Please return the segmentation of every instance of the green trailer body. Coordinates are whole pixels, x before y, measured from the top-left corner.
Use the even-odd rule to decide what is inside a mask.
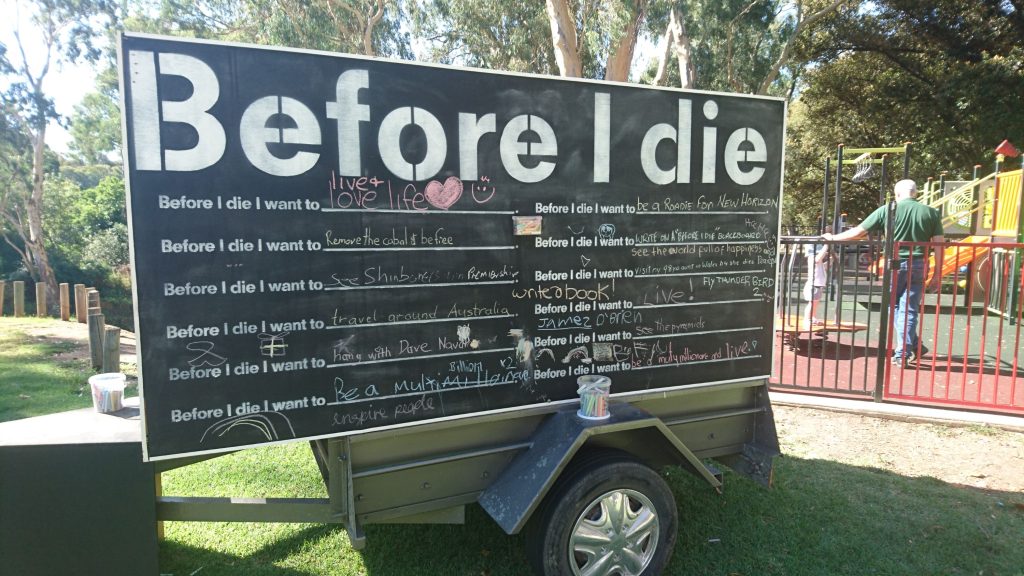
[[[711,458],[767,486],[778,447],[767,390],[771,366],[786,103],[779,98],[678,90],[398,62],[308,51],[126,33],[119,42],[125,159],[143,426],[143,458],[162,471],[247,447],[308,441],[326,485],[327,499],[293,499],[160,497],[157,513],[160,520],[312,522],[344,524],[356,549],[365,545],[364,525],[389,522],[459,522],[467,505],[480,505],[507,534],[526,533],[530,563],[539,574],[658,574],[672,553],[678,520],[673,496],[659,470],[678,465],[720,490],[722,482]],[[581,405],[579,379],[611,378],[611,402]]]
[[[708,462],[712,459],[767,487],[771,484],[773,457],[780,454],[765,380],[751,380],[690,387],[614,400],[608,421],[580,420],[574,404],[519,410],[440,423],[428,423],[395,431],[373,432],[311,442],[311,449],[320,469],[329,498],[323,499],[198,498],[165,496],[158,499],[157,517],[165,521],[321,522],[345,525],[354,548],[367,545],[362,526],[380,523],[463,523],[465,506],[480,504],[509,535],[522,531],[564,470],[571,468],[581,452],[625,453],[654,470],[677,465],[706,480],[710,489],[722,489],[720,473]],[[156,462],[161,471],[194,462],[196,458]]]

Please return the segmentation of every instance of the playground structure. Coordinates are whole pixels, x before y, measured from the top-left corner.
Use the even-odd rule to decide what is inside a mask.
[[[924,296],[919,319],[920,343],[911,363],[891,364],[895,288],[887,264],[904,244],[875,233],[862,241],[825,241],[818,235],[781,237],[779,257],[781,268],[775,325],[778,340],[771,384],[776,389],[932,405],[1024,413],[1024,333],[1021,329],[1024,285],[1024,235],[1022,229],[1022,169],[1005,171],[1006,157],[1017,153],[1007,142],[999,147],[995,170],[985,175],[977,165],[969,181],[947,180],[945,173],[922,184],[919,200],[942,211],[945,240],[941,243],[919,242],[926,255],[941,249],[943,289]],[[839,149],[835,157],[826,160],[827,175],[822,198],[820,233],[829,221],[837,231],[843,229],[843,185],[877,186],[880,205],[891,199],[892,183],[899,179],[898,160],[902,159],[904,177],[909,173],[910,144],[895,148]],[[801,288],[812,276],[808,255],[817,253],[822,243],[835,258],[828,260],[826,291],[817,307],[823,309],[821,321],[808,324],[801,314],[807,307]]]
[[[890,362],[895,335],[890,321],[896,299],[892,282],[868,273],[862,259],[842,258],[830,265],[833,291],[817,305],[825,321],[808,327],[801,314],[806,305],[800,295],[802,282],[810,276],[803,265],[807,244],[826,241],[812,237],[784,237],[780,239],[780,261],[790,272],[780,277],[775,349],[771,387],[790,391],[939,406],[1024,414],[1024,331],[1022,327],[1023,304],[1012,308],[1006,302],[1009,292],[1022,289],[1023,268],[1016,269],[1017,284],[1009,286],[1009,278],[1014,275],[1004,259],[998,276],[993,274],[992,291],[979,298],[972,283],[962,289],[957,269],[941,293],[925,293],[919,315],[920,346],[913,350],[913,362],[899,366]],[[875,256],[887,249],[880,238],[827,243],[832,251]],[[958,247],[963,252],[977,245],[962,242],[919,243],[924,249]],[[992,243],[987,246],[1010,253],[1024,246],[1017,243]],[[1008,310],[1010,314],[994,313],[993,309]],[[904,243],[895,243],[896,251]]]
[[[819,235],[825,231],[825,223],[830,221],[828,216],[830,184],[834,182],[833,209],[831,220],[832,230],[839,232],[843,229],[845,217],[842,211],[842,189],[844,166],[856,166],[851,180],[860,184],[877,175],[879,182],[879,203],[885,200],[891,158],[902,156],[902,177],[906,178],[909,173],[912,144],[908,142],[900,147],[878,148],[858,148],[846,149],[841,143],[837,148],[834,180],[832,180],[831,157],[826,157],[824,170],[825,174],[818,231]],[[787,288],[798,275],[796,268],[799,259],[795,255],[800,251],[810,249],[814,246],[813,237],[804,239],[790,238],[791,246],[786,248],[787,240],[783,238],[782,277],[780,284],[780,293],[784,295],[777,303],[777,313],[776,332],[781,334],[783,346],[792,351],[799,347],[801,339],[820,344],[826,341],[830,334],[856,333],[867,330],[871,326],[860,323],[844,321],[837,315],[835,319],[827,319],[819,325],[807,325],[804,319],[794,313],[791,298],[787,296]],[[833,271],[830,265],[827,271],[828,278],[826,284],[830,287],[834,285]],[[871,249],[866,262],[872,262],[882,251]],[[873,273],[878,274],[881,269],[875,265]],[[861,256],[859,249],[855,256],[859,260]]]
[[[1017,156],[1018,152],[1006,140],[998,149],[993,173],[978,176],[980,166],[976,165],[971,180],[964,182],[946,182],[943,175],[935,182],[928,182],[922,199],[930,205],[942,209],[944,229],[948,237],[979,246],[965,249],[947,248],[940,273],[945,277],[968,265],[967,279],[974,282],[975,289],[987,292],[990,287],[1003,285],[1016,286],[1015,277],[1010,277],[1005,284],[999,276],[1004,269],[1015,271],[1021,261],[1020,251],[990,246],[999,242],[1024,242],[1024,232],[1022,176],[1024,168],[1002,172],[1007,156]],[[997,308],[991,311],[1004,314],[1014,309],[1020,296],[1019,290],[1012,290],[1005,298],[1008,306],[1005,310]],[[1002,294],[993,294],[995,302],[1003,301]]]
[[[800,314],[787,314],[778,330],[782,335],[784,345],[790,350],[796,350],[801,337],[811,337],[813,342],[823,342],[832,333],[855,333],[867,329],[869,325],[858,322],[837,321],[828,319],[816,324],[808,324]]]
[[[1024,256],[1020,249],[990,248],[993,243],[1024,243],[1024,191],[1022,187],[1024,166],[1015,170],[1004,171],[1007,159],[1020,155],[1009,141],[1004,141],[995,150],[995,164],[992,173],[980,174],[982,165],[974,165],[971,179],[966,181],[946,181],[946,172],[941,173],[938,179],[929,178],[922,187],[919,200],[942,212],[945,238],[960,243],[945,249],[940,274],[944,278],[957,273],[964,289],[969,281],[973,283],[972,295],[980,300],[993,289],[1008,287],[1009,294],[993,293],[991,301],[997,303],[989,311],[1005,315],[1013,322],[1013,313],[1021,296],[1016,275]],[[902,147],[879,148],[849,148],[839,145],[836,155],[832,221],[833,229],[839,231],[844,223],[842,208],[843,166],[855,166],[852,182],[864,182],[871,178],[878,177],[879,205],[891,199],[891,187],[889,183],[890,156],[902,156],[903,179],[908,177],[912,143],[905,143]],[[822,204],[821,223],[826,222],[831,158],[827,158]],[[868,271],[873,275],[880,276],[884,273],[884,258],[873,259]],[[936,270],[936,266],[929,266],[929,281]],[[1008,278],[999,277],[1005,271],[1012,275]]]

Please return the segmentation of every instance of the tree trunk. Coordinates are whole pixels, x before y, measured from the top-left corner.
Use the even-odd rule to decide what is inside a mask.
[[[673,36],[671,25],[666,30],[662,40],[662,44],[660,47],[660,58],[658,67],[653,81],[653,85],[658,86],[662,86],[666,84],[668,75],[667,71],[672,48]]]
[[[364,54],[367,56],[375,56],[375,52],[372,41],[373,32],[375,27],[381,20],[384,14],[385,0],[377,0],[375,12],[368,21],[365,27],[363,39]]]
[[[744,92],[743,87],[736,77],[734,63],[734,50],[733,52],[735,33],[735,28],[740,19],[747,14],[755,6],[762,0],[753,0],[729,23],[727,38],[727,54],[726,58],[727,64],[727,84],[736,92]]]
[[[798,15],[798,22],[794,32],[785,45],[780,55],[762,82],[757,93],[762,95],[766,94],[771,85],[777,78],[781,69],[787,62],[792,49],[793,43],[800,35],[803,31],[812,26],[815,22],[850,0],[834,0],[833,3],[812,14],[806,18],[802,18]],[[802,2],[798,2],[798,14],[802,13]]]
[[[25,241],[27,253],[32,261],[29,270],[35,280],[42,283],[46,286],[47,298],[50,303],[58,301],[57,283],[46,252],[42,218],[44,186],[44,158],[46,129],[44,120],[41,127],[37,133],[33,135],[32,143],[33,147],[33,171],[32,190],[26,206],[29,228],[29,233]]]
[[[671,10],[669,27],[672,32],[673,44],[676,54],[679,68],[680,82],[680,87],[684,89],[695,89],[697,80],[695,66],[692,60],[692,48],[691,41],[686,31],[685,24],[681,16],[677,18],[675,10]]]
[[[612,49],[607,62],[605,80],[627,82],[630,71],[640,25],[645,16],[646,8],[646,0],[636,0],[632,17],[623,31],[622,36],[612,43]]]
[[[546,0],[546,6],[552,33],[552,42],[560,75],[564,77],[579,77],[583,74],[578,50],[575,23],[566,0]]]

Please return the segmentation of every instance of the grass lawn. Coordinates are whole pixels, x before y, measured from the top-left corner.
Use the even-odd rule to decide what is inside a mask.
[[[826,461],[787,456],[777,460],[776,485],[769,491],[733,474],[727,474],[725,495],[719,495],[679,468],[666,471],[679,507],[680,529],[674,557],[665,574],[741,576],[910,575],[1024,575],[1024,496],[1017,494],[982,491],[953,486],[931,478],[908,478],[882,470],[862,468]],[[480,508],[469,507],[466,526],[367,526],[368,546],[361,554],[350,549],[343,528],[314,525],[168,523],[161,551],[161,572],[177,576],[344,575],[527,575],[522,537],[507,537]],[[164,492],[169,495],[311,497],[325,494],[305,444],[248,451],[164,474]]]
[[[727,472],[725,493],[720,495],[678,468],[667,471],[680,513],[680,529],[673,559],[665,575],[778,576],[883,575],[1024,576],[1024,494],[962,488],[929,478],[916,478],[809,457],[810,448],[799,447],[776,461],[775,487],[769,491]],[[522,537],[507,537],[479,507],[469,507],[466,525],[442,526],[384,525],[367,527],[368,547],[360,553],[350,549],[343,527],[283,524],[168,523],[160,557],[161,574],[180,576],[460,575],[461,576],[527,575]],[[305,442],[286,446],[254,449],[164,473],[164,494],[184,496],[321,497],[326,494]],[[91,372],[85,362],[55,362],[53,357],[68,347],[37,342],[0,321],[0,421],[90,406],[85,384]]]
[[[32,338],[22,330],[13,327],[7,319],[0,319],[0,422],[91,406],[92,402],[87,379],[95,373],[85,360],[59,360],[54,357],[75,348],[75,343]],[[33,323],[45,324],[54,320],[21,318],[18,324]]]

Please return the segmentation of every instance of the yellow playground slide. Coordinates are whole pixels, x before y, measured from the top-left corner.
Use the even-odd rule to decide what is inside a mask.
[[[945,249],[941,273],[942,277],[951,274],[960,267],[969,263],[987,253],[989,247],[982,245],[990,242],[990,236],[970,236],[956,242],[978,244],[978,246],[955,246]],[[884,260],[880,258],[871,271],[879,275],[884,272]],[[934,269],[934,257],[929,254],[929,272],[926,282],[931,280]]]
[[[964,246],[955,246],[946,249],[944,253],[943,264],[941,272],[941,276],[945,276],[950,274],[961,266],[965,265],[987,253],[989,248],[980,244],[986,244],[991,241],[989,236],[970,236],[958,241],[964,243],[979,244],[979,246],[968,247]]]

